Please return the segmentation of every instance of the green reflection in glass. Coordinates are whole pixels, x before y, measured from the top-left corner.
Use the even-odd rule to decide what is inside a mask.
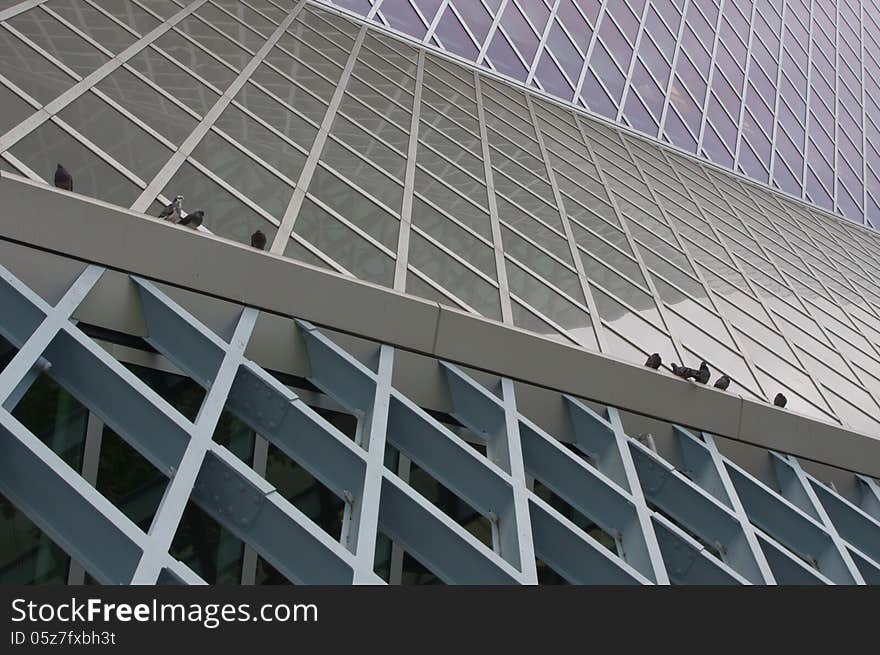
[[[0,495],[0,585],[22,584],[29,585],[66,584],[68,568],[70,558],[4,496]]]
[[[186,564],[209,584],[225,584],[236,585],[240,584],[244,544],[232,533],[219,524],[193,503],[188,502],[170,550],[171,555]]]
[[[45,374],[40,374],[13,410],[12,415],[72,468],[79,473],[81,467],[88,414],[88,410]]]
[[[155,467],[109,427],[105,427],[102,438],[96,485],[96,489],[115,505],[133,522],[144,531],[148,530],[165,490],[167,479]]]
[[[293,585],[288,579],[264,559],[258,556],[256,568],[255,584],[260,585]]]
[[[88,414],[88,410],[45,374],[41,374],[33,383],[12,412],[13,416],[78,473],[81,467]],[[5,497],[0,496],[0,584],[66,584],[70,558]],[[0,368],[16,351],[4,341],[5,351],[0,357]]]
[[[296,462],[288,457],[277,448],[270,444],[268,455],[266,478],[284,497],[334,538],[339,539],[341,534],[344,502]]]
[[[255,434],[248,426],[227,410],[224,410],[220,417],[213,436],[214,441],[224,446],[249,466],[252,462],[255,440]]]
[[[205,395],[205,390],[190,378],[183,376],[129,363],[122,362],[124,366],[190,421],[195,421]]]

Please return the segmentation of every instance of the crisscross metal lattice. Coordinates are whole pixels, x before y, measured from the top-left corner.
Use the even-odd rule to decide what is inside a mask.
[[[358,418],[358,428],[352,440],[313,410],[299,395],[244,355],[260,312],[242,307],[227,342],[149,281],[131,276],[140,298],[148,343],[207,391],[194,421],[188,420],[77,326],[71,315],[106,273],[94,264],[85,268],[54,306],[0,266],[0,332],[18,351],[0,374],[0,492],[100,583],[200,583],[204,580],[168,553],[188,502],[194,503],[294,583],[382,584],[374,569],[377,540],[383,534],[446,584],[537,584],[539,562],[570,583],[758,583],[879,583],[880,574],[880,492],[874,480],[859,478],[863,494],[858,506],[805,471],[794,457],[768,453],[778,484],[772,489],[721,452],[711,436],[674,428],[681,463],[678,468],[648,444],[626,435],[618,409],[595,410],[586,402],[566,395],[559,399],[572,426],[573,442],[562,442],[517,411],[516,385],[506,378],[490,390],[457,366],[437,362],[451,410],[467,439],[452,431],[393,384],[395,349],[377,344],[377,365],[372,369],[306,321],[291,321],[291,338],[302,338],[313,385]],[[170,479],[149,529],[144,532],[12,415],[13,409],[39,374],[46,373]],[[268,481],[212,437],[224,409],[297,462],[345,503],[341,535],[336,540],[281,495]],[[492,538],[483,541],[417,491],[408,481],[405,468],[385,464],[389,447],[428,474],[488,521]]]

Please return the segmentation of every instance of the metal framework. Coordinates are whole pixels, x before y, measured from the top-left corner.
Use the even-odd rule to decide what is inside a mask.
[[[262,561],[293,582],[379,584],[375,554],[391,542],[387,580],[395,584],[412,557],[444,583],[533,583],[556,576],[569,582],[873,583],[880,579],[880,493],[870,477],[850,479],[858,493],[840,494],[790,454],[766,453],[773,474],[761,477],[721,450],[715,437],[676,425],[671,444],[628,435],[627,409],[741,439],[854,469],[859,453],[873,452],[880,425],[880,236],[866,230],[491,74],[309,0],[199,0],[161,4],[136,0],[31,0],[0,10],[0,189],[6,190],[3,237],[91,262],[58,302],[49,302],[4,266],[0,271],[0,333],[18,352],[0,373],[0,491],[71,558],[69,582],[199,582],[199,576],[169,553],[191,503],[245,544],[240,581],[253,584]],[[229,276],[201,290],[238,305],[234,326],[221,336],[146,278],[135,234],[173,238],[167,257],[204,242],[221,261],[251,263],[268,272],[289,258],[426,299],[428,304],[354,283],[359,308],[372,299],[420,321],[407,335],[371,332],[376,365],[369,365],[291,310],[290,348],[305,348],[309,384],[357,419],[357,435],[350,439],[248,355],[262,311],[276,306]],[[617,2],[600,2],[594,24],[621,31],[631,50],[616,116],[625,121],[632,102],[645,103],[637,78],[660,22],[681,38],[690,19],[716,25],[701,121],[686,127],[703,148],[718,136],[713,99],[724,84],[741,89],[740,105],[722,110],[740,135],[726,147],[732,162],[755,156],[760,136],[743,128],[757,112],[752,75],[772,75],[774,114],[791,102],[786,69],[771,70],[757,51],[738,74],[728,69],[736,15],[749,24],[748,43],[765,39],[770,12],[779,20],[778,40],[766,46],[782,61],[796,45],[797,2],[752,10],[748,22],[730,0],[710,16],[702,3],[686,3],[674,26],[653,0],[639,5],[640,26],[629,36]],[[570,40],[570,2],[531,3],[503,0],[480,28],[465,6],[445,0],[434,18],[415,11],[430,45],[451,46],[450,18],[463,24],[477,63],[505,73],[503,39],[532,82],[548,92],[546,60],[560,68],[559,30]],[[122,324],[141,321],[159,362],[188,376],[206,392],[190,421],[78,326],[74,314],[114,273],[99,263],[129,273],[141,307],[120,307]],[[539,334],[567,345],[596,374],[617,376],[601,407],[563,392],[553,399],[565,416],[524,415],[528,366],[499,362],[499,347],[468,351],[466,328],[528,347],[521,360],[552,352]],[[115,432],[169,480],[151,525],[139,526],[96,488],[105,427]],[[12,414],[40,376],[51,378],[89,410],[82,467],[75,471]],[[298,463],[344,505],[338,539],[312,521],[267,481],[270,454],[279,451]],[[654,351],[684,363],[704,360],[733,379],[729,394],[690,388],[699,405],[671,417],[665,404],[681,409],[684,383],[632,367]],[[428,357],[456,428],[442,422],[414,400],[415,390],[395,384],[401,344]],[[203,237],[143,219],[180,191],[208,213]],[[570,81],[578,96],[616,89],[591,59],[609,47],[599,28],[575,48],[585,59]],[[253,456],[246,462],[212,438],[230,412],[256,434]],[[485,523],[467,527],[416,489],[427,475]],[[78,197],[45,187],[58,160],[74,168]],[[807,183],[816,149],[808,148],[801,168],[770,148],[767,171],[795,168]],[[257,227],[269,235],[269,253],[242,255],[240,246]],[[851,2],[834,10],[836,44],[853,32]],[[850,65],[834,56],[834,93],[853,92]],[[861,96],[869,96],[871,49],[861,29]],[[847,108],[834,100],[833,161],[847,159],[837,126]],[[575,373],[545,376],[533,383],[570,391]],[[821,16],[808,26],[808,53],[822,51]],[[780,389],[798,416],[764,405]],[[791,133],[784,119],[775,119],[766,143]],[[117,252],[98,253],[106,232],[119,236]],[[808,55],[807,87],[826,75]],[[662,101],[657,114],[682,121],[675,103]],[[30,202],[39,209],[41,226],[24,226]],[[497,372],[489,386],[464,366]],[[374,2],[371,21],[396,23]],[[835,176],[830,197],[854,191]],[[853,449],[837,458],[822,457],[838,444]],[[535,55],[524,53],[526,32],[535,36]],[[683,41],[670,66],[690,57]],[[814,129],[829,130],[817,104]],[[805,104],[824,103],[821,92],[808,92]],[[266,285],[242,269],[244,282]],[[621,393],[619,379],[639,382]]]
[[[374,569],[377,538],[388,538],[446,584],[537,584],[537,562],[570,583],[650,584],[880,583],[880,491],[875,481],[860,476],[861,504],[854,503],[805,471],[794,457],[768,453],[777,483],[772,488],[722,454],[711,436],[674,427],[678,464],[661,455],[652,441],[626,435],[619,411],[563,395],[559,402],[572,426],[572,440],[563,442],[517,411],[517,385],[503,377],[490,389],[455,365],[433,363],[449,400],[449,415],[467,432],[458,434],[416,404],[394,382],[395,348],[376,344],[374,367],[363,363],[308,322],[290,320],[291,344],[302,343],[308,362],[310,384],[358,419],[354,440],[323,419],[299,395],[244,355],[260,312],[241,307],[227,342],[149,281],[133,276],[149,345],[206,391],[196,418],[190,422],[70,319],[107,272],[90,264],[56,303],[49,304],[5,268],[0,268],[0,332],[18,351],[0,375],[1,491],[98,583],[202,583],[202,579],[168,553],[186,505],[194,503],[293,583],[382,584]],[[88,482],[100,457],[100,444],[75,471],[11,414],[41,372],[47,374],[169,479],[149,528],[143,531]],[[346,504],[338,541],[298,509],[252,467],[211,438],[219,415],[224,408],[308,471]],[[491,526],[488,542],[480,539],[414,488],[386,460],[387,447],[394,448],[469,506]]]

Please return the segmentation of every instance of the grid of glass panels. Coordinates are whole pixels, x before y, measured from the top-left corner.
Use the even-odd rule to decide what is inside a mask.
[[[421,41],[598,114],[861,223],[880,228],[880,5],[874,0],[774,0],[770,2],[732,0],[322,0],[361,15]]]
[[[167,2],[53,0],[0,11],[0,92],[4,105],[0,152],[3,169],[50,182],[57,161],[73,171],[76,192],[154,215],[176,194],[185,195],[184,210],[205,210],[203,230],[247,244],[256,228],[267,234],[271,251],[469,311],[639,364],[652,352],[695,367],[702,359],[732,379],[731,391],[766,400],[783,391],[791,409],[876,434],[880,428],[880,294],[877,289],[879,235],[591,118],[586,114],[391,36],[309,1],[289,6],[269,0]]]

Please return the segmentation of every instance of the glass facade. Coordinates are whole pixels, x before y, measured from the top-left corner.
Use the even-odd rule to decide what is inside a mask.
[[[694,367],[702,360],[731,378],[730,392],[764,403],[783,391],[790,410],[865,434],[880,433],[880,234],[822,210],[871,218],[872,193],[870,29],[853,42],[846,34],[876,19],[842,1],[832,12],[838,50],[827,72],[828,7],[735,3],[604,3],[418,0],[344,2],[367,21],[312,0],[292,4],[278,0],[49,0],[0,10],[0,169],[50,184],[58,162],[73,173],[75,193],[154,216],[179,193],[186,211],[204,210],[204,232],[244,244],[261,229],[273,253],[459,309],[640,366],[650,353]],[[73,394],[63,369],[40,376],[0,423],[17,421],[93,487],[132,532],[149,530],[173,486],[166,460],[139,443],[112,409],[95,423],[97,398]],[[206,437],[246,468],[253,465],[278,494],[274,510],[319,528],[308,537],[341,561],[336,546],[351,547],[349,489],[281,438],[267,447],[254,420],[244,421],[235,390]],[[296,578],[277,551],[251,551],[223,513],[195,492],[184,499],[168,552],[207,582],[273,583]],[[430,461],[412,461],[405,491],[396,485],[407,440],[390,433],[383,481],[395,512],[406,514],[417,494],[419,506],[483,556],[501,543],[491,512]],[[169,435],[189,435],[200,419],[222,355],[206,369],[172,373],[126,360],[106,369],[128,381],[117,393],[149,398],[142,419],[159,421]],[[13,546],[4,541],[0,574],[33,581],[83,581],[94,563],[73,561],[6,499],[2,514]],[[559,522],[599,544],[602,557],[622,557],[619,533],[531,471],[535,511],[552,536]],[[380,526],[372,574],[389,581],[434,582],[455,578],[424,545]],[[340,403],[306,412],[345,454],[363,450],[359,409]],[[806,203],[596,118],[594,111],[799,196],[806,187]],[[46,351],[50,361],[83,344],[63,330]],[[672,511],[658,498],[626,501],[669,522]],[[572,579],[546,558],[539,556],[542,581]],[[449,427],[417,415],[419,428],[448,437]],[[479,438],[470,438],[469,457],[492,462]],[[3,367],[21,344],[3,332]],[[375,27],[382,22],[423,41],[404,40]],[[133,543],[119,550],[119,571],[127,567]],[[38,325],[41,311],[30,306],[24,319]],[[405,426],[413,407],[400,405],[398,420]],[[443,48],[478,65],[445,56],[429,46]],[[846,100],[858,75],[857,102]],[[118,571],[107,569],[94,579],[113,579]],[[101,358],[86,347],[82,363]]]
[[[880,5],[874,0],[774,0],[770,2],[736,0],[322,0],[403,33],[419,41],[588,110],[853,220],[880,228]]]
[[[167,16],[136,0],[104,3],[51,0],[29,9],[4,9],[0,87],[10,111],[0,148],[5,167],[35,179],[50,180],[58,161],[74,173],[76,192],[154,215],[176,194],[185,195],[184,208],[207,213],[202,229],[247,244],[256,228],[266,233],[272,251],[637,363],[656,351],[666,360],[693,364],[703,359],[733,380],[732,391],[763,400],[783,391],[792,409],[867,432],[880,430],[880,350],[879,235],[593,119],[583,112],[547,99],[307,2],[297,12],[271,1],[167,3]],[[534,2],[516,21],[500,21],[493,43],[538,21],[570,21],[582,11]],[[449,21],[436,24],[436,39],[457,33]],[[388,18],[408,5],[401,1],[374,15]],[[445,15],[462,17],[455,3],[442,3]],[[505,17],[520,6],[514,1],[499,3]],[[610,22],[618,5],[610,2],[600,15]],[[538,52],[523,36],[517,47]],[[91,84],[68,91],[87,74]],[[655,16],[657,3],[646,3],[647,16]]]

